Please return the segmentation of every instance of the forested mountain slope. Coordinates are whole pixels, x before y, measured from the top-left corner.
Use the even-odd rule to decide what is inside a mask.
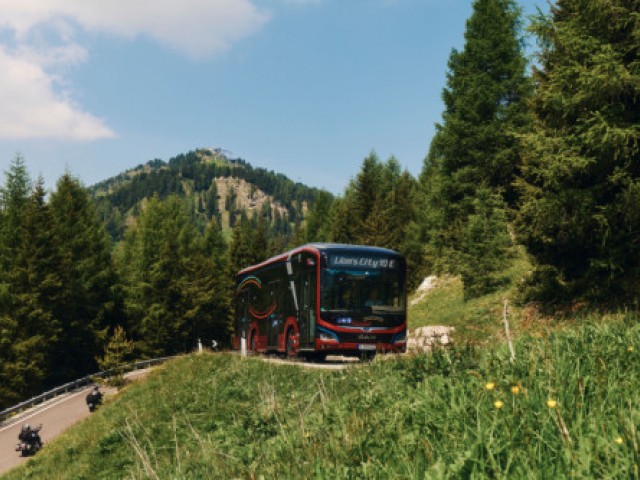
[[[199,149],[172,157],[168,162],[156,159],[92,186],[90,190],[96,201],[98,211],[110,235],[116,240],[121,239],[126,225],[136,217],[145,201],[155,195],[162,199],[174,194],[184,198],[193,206],[193,216],[202,226],[215,219],[225,231],[229,231],[244,213],[249,218],[256,214],[269,220],[274,232],[286,235],[291,233],[296,222],[300,221],[321,190],[294,182],[284,175],[262,168],[257,168],[240,158],[231,159],[220,149]]]

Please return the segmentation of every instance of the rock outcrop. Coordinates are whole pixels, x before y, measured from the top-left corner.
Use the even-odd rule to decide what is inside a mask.
[[[407,353],[428,352],[437,347],[444,347],[449,346],[453,343],[452,336],[452,332],[455,330],[454,327],[442,326],[423,326],[409,331],[407,342]]]

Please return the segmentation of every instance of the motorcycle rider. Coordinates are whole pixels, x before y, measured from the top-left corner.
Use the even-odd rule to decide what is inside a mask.
[[[101,403],[103,395],[100,391],[98,385],[94,386],[92,390],[86,397],[86,402],[90,409],[94,408]]]
[[[24,424],[17,438],[22,442],[31,446],[35,446],[39,448],[43,445],[40,437],[39,432],[43,425],[41,425],[34,427],[28,424]]]

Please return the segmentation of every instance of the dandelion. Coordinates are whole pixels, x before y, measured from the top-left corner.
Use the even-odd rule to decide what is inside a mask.
[[[513,395],[518,395],[520,393],[521,389],[519,386],[515,385],[511,387],[511,391]]]
[[[616,444],[620,445],[624,442],[623,441],[622,437],[618,436],[617,438],[616,436],[615,442]]]
[[[546,403],[548,407],[552,409],[556,408],[557,404],[557,401],[553,399],[549,399]]]
[[[498,410],[502,408],[504,405],[503,401],[497,400],[494,403],[494,407]]]
[[[634,347],[633,346],[629,346],[627,349],[627,351],[631,353],[632,352],[634,351]]]
[[[495,386],[496,385],[492,382],[489,382],[485,384],[484,388],[489,391],[494,390]]]

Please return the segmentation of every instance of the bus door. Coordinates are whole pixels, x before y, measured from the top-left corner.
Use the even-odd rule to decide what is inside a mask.
[[[278,334],[283,328],[282,284],[279,280],[268,283],[269,292],[271,303],[277,305],[274,311],[266,320],[267,347],[270,349],[277,349]]]
[[[245,348],[248,348],[248,341],[250,324],[249,319],[249,291],[241,291],[237,301],[237,314],[236,333],[239,339],[238,348],[242,350],[242,344],[244,341]]]
[[[300,304],[299,307],[298,320],[300,335],[300,348],[305,349],[314,348],[315,344],[315,323],[316,325],[315,312],[316,274],[314,270],[308,270],[301,272],[298,282],[299,300]]]

